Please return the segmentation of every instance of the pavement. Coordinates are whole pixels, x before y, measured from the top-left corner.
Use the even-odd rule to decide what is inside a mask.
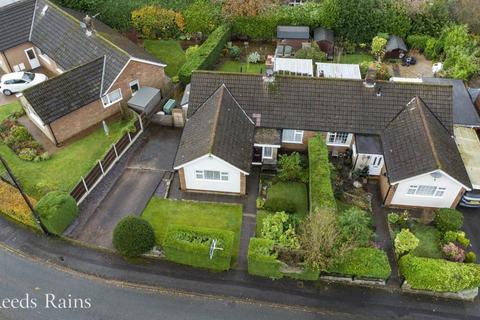
[[[86,243],[106,248],[112,248],[112,236],[113,230],[119,221],[127,215],[141,215],[151,197],[163,182],[173,176],[173,164],[177,148],[181,135],[181,130],[177,129],[152,125],[147,130],[142,138],[141,143],[135,145],[126,157],[127,159],[122,166],[109,174],[113,176],[113,182],[111,177],[101,186],[97,187],[90,197],[98,200],[97,205],[81,205],[78,221],[66,231],[65,235]],[[109,186],[104,186],[112,182]]]
[[[2,93],[0,93],[0,108],[3,105],[9,104],[15,102],[17,99],[15,95],[6,96]]]
[[[471,250],[474,251],[477,257],[477,263],[480,263],[480,235],[479,231],[480,225],[480,209],[466,208],[459,206],[458,208],[464,215],[464,224],[462,229],[464,230],[468,238],[471,242]]]

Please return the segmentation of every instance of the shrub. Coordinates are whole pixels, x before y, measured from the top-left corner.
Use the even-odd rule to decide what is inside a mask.
[[[279,271],[283,263],[277,259],[277,255],[273,250],[275,242],[272,240],[260,238],[250,238],[247,260],[248,260],[248,273],[254,275],[272,278],[273,279],[278,279],[283,277],[283,274]]]
[[[234,234],[232,231],[217,229],[195,227],[175,225],[169,225],[165,235],[163,246],[166,258],[171,261],[182,264],[219,271],[224,271],[230,268],[233,249]],[[224,250],[215,250],[212,260],[210,257],[210,250],[213,240],[217,241],[216,247]]]
[[[203,34],[209,34],[217,28],[219,24],[221,19],[220,12],[220,6],[215,4],[211,1],[207,0],[195,0],[184,12],[185,21],[186,25],[186,31],[191,34],[199,32]]]
[[[356,243],[360,246],[367,246],[369,243],[373,235],[373,231],[371,230],[372,220],[371,216],[366,212],[356,207],[353,207],[341,213],[338,218],[339,227],[344,238]]]
[[[442,247],[442,251],[447,259],[451,261],[458,262],[463,262],[465,258],[465,254],[464,249],[458,246],[451,242],[447,244],[446,244]]]
[[[42,222],[50,233],[59,235],[63,233],[68,226],[76,219],[78,212],[78,208],[75,199],[66,193],[58,191],[54,191],[48,193],[40,199],[35,209],[38,213]]]
[[[27,161],[31,161],[35,159],[37,155],[37,153],[35,149],[29,148],[24,148],[22,149],[21,149],[18,155],[20,159]]]
[[[459,211],[455,209],[445,208],[438,210],[435,216],[434,221],[436,227],[442,232],[452,231],[456,231],[460,229],[463,225],[463,214]]]
[[[137,257],[152,250],[155,244],[155,234],[153,228],[148,221],[135,216],[127,216],[118,223],[113,232],[113,246],[123,257]]]
[[[300,155],[298,152],[294,152],[289,155],[281,154],[278,161],[278,173],[277,177],[282,181],[297,181],[306,182],[306,174],[304,168],[302,167]]]
[[[234,45],[230,47],[229,46],[228,50],[230,58],[234,60],[239,60],[241,52],[241,49],[237,46]]]
[[[309,187],[310,207],[311,211],[315,211],[318,209],[326,209],[336,211],[336,202],[330,177],[331,176],[330,165],[328,158],[328,150],[324,140],[320,135],[314,137],[309,139],[308,144],[309,168]]]
[[[419,239],[412,233],[407,229],[402,229],[397,235],[394,240],[395,250],[396,253],[399,257],[410,252],[415,249],[418,245],[419,243]]]
[[[284,211],[290,213],[295,213],[297,208],[295,202],[287,198],[274,197],[270,196],[272,197],[268,197],[264,204],[264,208],[272,212],[279,212]]]
[[[399,262],[399,267],[402,274],[410,286],[415,289],[423,290],[427,290],[439,292],[458,292],[462,290],[475,288],[480,286],[480,266],[473,264],[462,264],[440,259],[424,258],[414,256],[410,254],[402,257]]]
[[[260,62],[261,62],[261,57],[259,53],[257,52],[253,52],[249,54],[247,58],[247,62],[250,63],[256,64]]]
[[[400,216],[396,213],[389,213],[387,217],[388,221],[389,224],[391,225],[395,225],[399,222]]]
[[[464,262],[467,263],[475,263],[476,261],[476,254],[472,251],[468,252],[465,256],[465,258]]]
[[[469,246],[470,246],[470,240],[466,237],[465,232],[459,232],[456,239],[459,244],[465,248]]]
[[[310,59],[316,62],[326,61],[327,59],[327,54],[321,51],[316,43],[313,43],[311,47],[307,47],[297,50],[295,54],[295,58],[302,59]]]
[[[185,54],[186,59],[190,59],[192,56],[196,54],[199,49],[199,46],[197,45],[193,45],[195,46],[191,46],[186,49]]]
[[[387,254],[382,250],[374,248],[355,248],[345,253],[342,257],[338,259],[328,268],[328,272],[349,276],[379,279],[387,279],[391,273],[391,268],[388,259]]]
[[[131,15],[133,27],[145,37],[150,39],[163,38],[175,38],[185,29],[185,22],[182,15],[172,10],[163,8],[157,5],[151,5],[138,9],[134,10]]]
[[[453,231],[448,231],[444,234],[443,241],[444,243],[448,243],[457,241],[458,233],[459,232]]]
[[[296,237],[295,229],[292,223],[291,223],[289,215],[284,212],[279,212],[266,216],[263,220],[262,233],[262,238],[273,240],[275,244],[277,244],[286,248],[295,249],[299,249],[300,247],[299,241],[297,235]]]
[[[425,55],[427,59],[431,60],[435,59],[439,57],[440,53],[437,46],[438,41],[434,38],[429,38],[426,43],[424,51],[424,55]]]
[[[380,59],[383,58],[383,57],[385,53],[385,47],[387,43],[387,40],[384,38],[379,36],[375,36],[372,41],[371,50],[373,55]]]
[[[207,40],[202,44],[197,52],[191,56],[181,68],[179,71],[179,77],[181,82],[185,84],[190,83],[192,72],[199,69],[207,69],[214,65],[226,43],[230,37],[230,30],[228,26],[221,26],[211,33]]]
[[[409,47],[413,49],[417,49],[421,51],[424,51],[427,46],[428,41],[431,37],[427,35],[412,34],[407,37],[406,41]]]
[[[31,139],[31,136],[27,129],[24,127],[19,125],[12,128],[11,133],[11,134],[14,139],[14,143],[19,144],[20,144],[27,141]]]

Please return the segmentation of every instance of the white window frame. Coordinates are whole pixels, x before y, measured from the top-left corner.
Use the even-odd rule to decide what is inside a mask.
[[[104,107],[105,108],[109,107],[114,104],[118,102],[123,100],[123,96],[122,93],[121,88],[117,88],[119,89],[114,90],[107,94],[103,96],[102,96],[101,100]],[[114,101],[112,101],[110,97],[114,92],[119,92],[120,98]],[[105,97],[107,100],[107,104],[104,100]]]
[[[273,159],[273,147],[265,146],[263,146],[262,149],[262,159]],[[270,150],[269,155],[265,152],[267,149]]]
[[[130,90],[132,94],[133,97],[139,89],[140,91],[140,87],[139,80],[138,79],[131,81],[129,84]],[[134,91],[133,93],[132,86],[136,85],[137,85],[138,89],[135,93]]]
[[[350,133],[344,132],[328,132],[326,142],[327,145],[340,146],[347,146],[349,145],[350,137]]]
[[[202,180],[220,182],[228,182],[229,180],[229,173],[215,170],[195,170],[195,178],[198,180]],[[207,174],[206,173],[207,171],[213,173],[213,176],[215,176],[215,173],[218,173],[218,179],[212,179],[206,178]]]
[[[283,129],[282,134],[282,141],[283,143],[287,143],[302,144],[303,142],[303,138],[304,132],[303,130],[287,129]],[[293,132],[293,140],[291,140],[285,139],[285,133],[286,131]]]
[[[406,195],[410,196],[423,197],[427,197],[442,198],[445,194],[447,189],[445,187],[441,187],[424,185],[410,185],[407,191]],[[418,194],[419,190],[426,189],[429,188],[432,190],[431,195],[425,194]]]

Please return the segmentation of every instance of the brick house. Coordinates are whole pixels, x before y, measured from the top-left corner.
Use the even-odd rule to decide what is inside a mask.
[[[0,20],[7,22],[3,25],[8,29],[0,35],[0,66],[4,72],[9,72],[35,69],[40,67],[47,70],[55,76],[49,80],[25,91],[20,99],[28,116],[51,141],[58,145],[109,118],[117,115],[128,100],[141,86],[146,86],[163,89],[169,80],[164,73],[165,65],[133,43],[102,23],[95,21],[95,25],[88,20],[81,22],[83,14],[69,10],[65,10],[46,0],[23,0],[0,8]]]
[[[247,148],[243,147],[231,149],[231,153],[242,153],[251,159],[251,165],[275,164],[278,151],[306,151],[309,138],[318,134],[323,136],[332,156],[344,153],[351,154],[354,163],[361,163],[368,168],[370,175],[379,178],[385,205],[397,207],[455,207],[465,191],[471,190],[471,184],[453,136],[452,86],[448,84],[400,83],[385,81],[376,81],[373,85],[367,84],[362,80],[280,76],[272,78],[249,74],[231,74],[203,71],[193,73],[188,108],[187,129],[194,116],[198,118],[203,104],[221,87],[230,94],[238,105],[255,124],[254,142]],[[232,130],[223,132],[224,137],[238,136],[240,132],[234,131],[233,119],[227,122]],[[183,135],[181,144],[196,144]],[[222,179],[216,182],[216,192],[221,189]],[[248,172],[249,167],[243,167],[244,172]],[[199,132],[195,142],[202,136]]]

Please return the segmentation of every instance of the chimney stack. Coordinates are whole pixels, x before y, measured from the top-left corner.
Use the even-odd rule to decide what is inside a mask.
[[[93,18],[91,17],[88,14],[84,17],[83,22],[85,23],[86,29],[86,34],[87,36],[91,36],[94,33]]]
[[[367,88],[374,88],[376,84],[376,74],[377,72],[375,63],[371,63],[368,69],[364,83],[364,86]]]

